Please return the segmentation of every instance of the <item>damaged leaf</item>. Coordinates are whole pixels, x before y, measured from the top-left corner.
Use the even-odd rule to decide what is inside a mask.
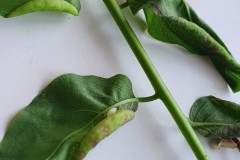
[[[93,148],[103,139],[108,136],[117,129],[134,118],[134,112],[130,110],[118,110],[116,113],[112,114],[103,120],[98,124],[85,136],[81,142],[77,156],[79,159],[83,159],[89,151]]]
[[[98,143],[102,139],[107,136],[119,127],[132,119],[137,108],[136,98],[134,97],[130,80],[125,75],[117,75],[107,79],[94,76],[82,76],[71,74],[66,74],[57,78],[46,87],[27,107],[20,111],[10,124],[0,145],[0,160],[17,160],[21,159],[26,160],[77,160],[81,159],[82,153],[86,154],[93,146],[84,150],[82,145],[88,147],[95,139]],[[107,117],[107,112],[113,108],[117,108],[119,110]],[[107,129],[102,132],[101,127]]]
[[[211,96],[206,96],[208,97],[202,97],[197,100],[193,105],[191,109],[189,119],[190,117],[190,123],[191,125],[197,132],[206,137],[213,138],[236,138],[240,137],[240,105],[239,105],[235,103],[219,99],[215,97]]]
[[[183,0],[128,0],[131,9],[134,14],[138,12],[141,9],[143,9],[146,17],[147,27],[148,33],[153,37],[159,40],[167,43],[176,44],[186,48],[189,52],[200,55],[205,55],[209,57],[217,69],[229,85],[234,92],[240,91],[240,65],[236,62],[227,48],[222,41],[212,29],[202,20],[198,16],[190,6]]]

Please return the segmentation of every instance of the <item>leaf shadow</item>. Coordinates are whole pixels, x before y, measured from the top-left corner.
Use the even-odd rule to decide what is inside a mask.
[[[163,159],[173,159],[178,160],[179,154],[176,150],[173,149],[174,144],[172,144],[169,140],[168,132],[169,132],[166,128],[162,126],[156,121],[152,121],[149,117],[154,117],[154,116],[149,110],[145,109],[144,112],[139,112],[139,117],[141,117],[139,120],[142,126],[147,128],[146,134],[150,135],[152,135],[147,137],[147,138],[149,142],[152,145],[156,147],[157,145],[158,149],[154,148],[154,150],[158,150],[158,154],[162,156],[160,157]]]
[[[100,73],[105,74],[107,69],[114,73],[119,72],[118,70],[122,68],[122,66],[121,61],[117,58],[116,54],[116,48],[112,46],[114,46],[115,45],[113,39],[115,35],[112,35],[110,30],[109,29],[109,25],[107,25],[112,18],[110,14],[109,14],[106,9],[106,14],[100,15],[86,2],[83,1],[82,4],[82,9],[80,13],[80,19],[78,23],[86,28],[87,28],[86,32],[90,32],[91,35],[94,35],[94,37],[90,37],[91,41],[92,41],[92,45],[96,45],[99,49],[99,53],[91,53],[97,55],[104,58],[107,62],[107,64],[112,67],[106,68]],[[111,23],[114,23],[115,30],[118,31],[118,29],[114,22],[112,20]],[[86,18],[83,16],[87,15],[87,17]],[[81,41],[81,37],[79,35],[80,39]]]
[[[207,142],[212,149],[217,149],[217,146],[220,141],[220,139],[214,138],[209,138],[208,137]],[[201,136],[200,134],[199,136]]]
[[[206,83],[210,83],[208,84],[212,85],[212,90],[214,89],[220,93],[225,94],[227,94],[229,90],[228,84],[225,81],[221,75],[214,66],[214,65],[208,56],[202,56],[194,54],[192,54],[182,47],[177,45],[168,44],[163,42],[159,42],[153,38],[153,42],[152,40],[146,42],[145,45],[146,49],[150,50],[150,48],[152,52],[149,54],[152,58],[154,62],[161,62],[156,64],[158,70],[162,70],[162,73],[168,66],[168,69],[173,67],[174,66],[178,68],[171,71],[172,75],[176,75],[180,76],[181,74],[185,72],[187,73],[191,73],[188,78],[192,78],[190,76],[197,76],[193,78],[195,79],[198,76],[204,79]],[[184,69],[182,73],[181,71],[179,72],[181,68]],[[203,83],[200,80],[199,83]]]
[[[127,8],[126,8],[122,10],[124,14],[134,28],[134,30],[140,31],[142,32],[146,31],[146,24],[143,13],[142,9],[140,12],[135,15],[133,15],[129,7]]]

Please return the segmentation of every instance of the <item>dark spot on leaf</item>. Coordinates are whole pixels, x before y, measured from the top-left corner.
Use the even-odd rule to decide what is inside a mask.
[[[157,15],[162,15],[162,13],[159,7],[155,4],[149,4],[149,8]]]

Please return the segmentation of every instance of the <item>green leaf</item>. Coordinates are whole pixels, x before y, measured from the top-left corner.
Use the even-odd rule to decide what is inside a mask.
[[[17,160],[21,159],[26,160],[77,160],[81,154],[81,156],[85,155],[93,146],[87,149],[81,145],[88,146],[94,140],[99,141],[128,121],[132,119],[137,108],[136,97],[135,99],[132,90],[131,83],[127,77],[123,75],[117,75],[108,79],[92,76],[82,76],[71,74],[67,74],[59,77],[54,80],[25,108],[16,116],[10,124],[0,145],[0,160]],[[107,116],[108,111],[117,107],[121,114],[117,113]],[[101,127],[105,128],[104,132],[99,131]]]
[[[205,96],[207,97],[202,97],[197,100],[193,105],[190,112],[190,123],[195,130],[202,135],[206,137],[215,138],[235,138],[240,137],[240,105],[239,105],[235,103],[219,99],[215,97],[211,96]]]
[[[78,0],[17,0],[13,1],[5,0],[0,0],[0,15],[4,17],[13,17],[18,16],[29,13],[33,12],[48,11],[57,11],[69,13],[74,15],[78,15],[80,10],[80,1]]]
[[[204,21],[200,19],[190,6],[183,0],[128,0],[132,11],[135,15],[140,9],[143,9],[146,17],[148,31],[151,36],[159,40],[167,43],[176,44],[186,48],[189,52],[200,55],[207,55],[212,61],[216,68],[220,73],[229,85],[234,92],[240,91],[240,65],[236,62],[227,48],[220,38],[217,35]]]

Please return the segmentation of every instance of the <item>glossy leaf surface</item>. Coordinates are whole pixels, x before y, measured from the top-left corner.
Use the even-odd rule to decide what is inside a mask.
[[[106,125],[112,122],[106,123],[106,117],[107,113],[111,108],[116,107],[120,110],[125,110],[136,111],[137,107],[137,104],[132,91],[131,83],[127,77],[122,75],[117,75],[108,79],[92,76],[82,76],[71,74],[67,74],[57,78],[46,87],[33,101],[16,116],[10,124],[0,145],[0,160],[19,160],[19,158],[26,160],[75,160],[79,158],[79,152],[82,140],[84,139],[93,128],[103,121]],[[112,123],[116,128],[120,126],[118,122],[121,121],[121,117],[116,119]],[[97,135],[101,135],[99,131]],[[128,119],[131,120],[133,116]]]
[[[189,52],[200,55],[207,55],[212,61],[216,68],[220,73],[229,85],[234,92],[240,91],[240,65],[236,62],[227,48],[221,40],[217,35],[204,21],[200,19],[190,6],[183,0],[128,0],[130,6],[133,13],[137,13],[140,9],[144,9],[145,17],[146,15],[147,27],[148,31],[151,36],[159,40],[167,43],[176,44],[186,48]]]
[[[17,0],[13,1],[5,0],[0,0],[0,15],[4,17],[13,17],[18,16],[29,13],[33,12],[48,11],[57,11],[69,13],[77,16],[80,10],[80,1],[78,0]]]
[[[215,97],[211,96],[206,96],[208,97],[203,97],[198,99],[193,105],[191,109],[190,116],[190,121],[193,128],[202,135],[206,137],[215,138],[235,138],[240,137],[240,105],[239,105],[235,103],[219,99]]]

